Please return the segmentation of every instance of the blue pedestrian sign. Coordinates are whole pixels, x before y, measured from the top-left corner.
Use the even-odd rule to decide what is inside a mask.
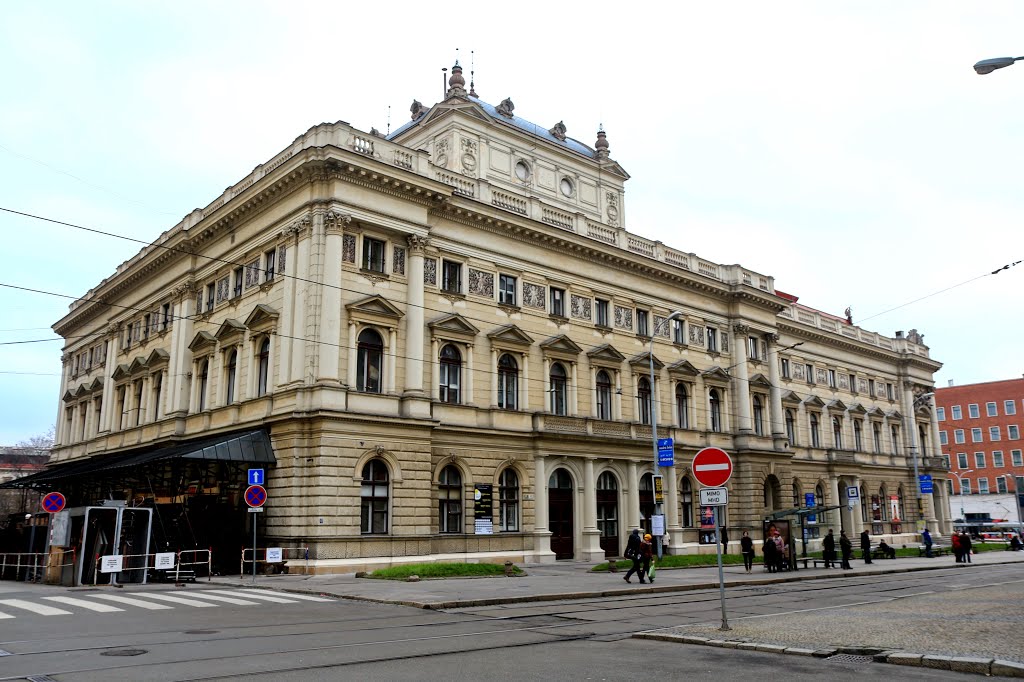
[[[264,485],[265,481],[265,470],[261,468],[262,469],[248,469],[248,485]]]
[[[919,476],[920,494],[933,494],[933,486],[932,475],[924,474]]]
[[[674,466],[674,442],[672,438],[667,438],[663,439],[658,439],[657,443],[658,447],[658,467],[670,467]]]

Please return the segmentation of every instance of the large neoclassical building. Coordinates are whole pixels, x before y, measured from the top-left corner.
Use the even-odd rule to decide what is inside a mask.
[[[55,463],[30,484],[65,492],[73,509],[106,504],[151,510],[150,545],[213,547],[235,565],[253,519],[242,498],[248,468],[266,468],[269,501],[259,519],[260,545],[308,546],[317,571],[346,571],[410,560],[592,560],[619,554],[631,527],[649,526],[654,511],[652,421],[658,438],[674,438],[674,466],[663,467],[666,552],[700,552],[708,526],[689,467],[697,450],[714,445],[732,454],[735,465],[725,523],[759,537],[765,518],[816,507],[808,538],[825,524],[908,540],[918,520],[947,533],[950,515],[930,394],[938,364],[917,332],[886,336],[812,309],[776,289],[773,277],[741,266],[715,263],[627,230],[626,171],[613,159],[603,130],[592,147],[567,135],[565,124],[537,125],[518,116],[509,98],[494,106],[478,98],[456,65],[444,100],[429,108],[414,101],[409,122],[388,136],[339,123],[316,125],[206,206],[191,213],[76,302],[54,328],[66,340]],[[935,479],[935,497],[915,493],[913,461]],[[91,543],[73,522],[69,544]]]

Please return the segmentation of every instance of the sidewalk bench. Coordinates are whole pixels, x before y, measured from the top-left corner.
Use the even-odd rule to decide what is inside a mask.
[[[937,557],[938,556],[943,556],[948,554],[948,549],[942,545],[932,544],[932,555]],[[926,556],[926,547],[923,545],[919,545],[919,556],[922,557]]]
[[[895,549],[890,546],[888,553],[880,548],[876,548],[872,551],[871,555],[873,559],[895,559],[896,557]]]
[[[797,561],[803,563],[803,568],[807,570],[809,562],[811,564],[816,568],[820,566],[825,567],[830,564],[838,568],[840,564],[840,560],[838,559],[828,561],[822,558],[815,558],[807,557],[809,558],[798,557]]]

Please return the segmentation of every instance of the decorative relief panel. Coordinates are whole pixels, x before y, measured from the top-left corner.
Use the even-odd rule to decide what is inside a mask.
[[[523,306],[538,309],[545,309],[546,289],[544,286],[524,282],[522,286],[523,292]]]
[[[729,344],[730,334],[727,332],[723,332],[721,335],[721,353],[729,353]]]
[[[614,308],[614,323],[616,328],[624,329],[629,331],[633,331],[633,312],[632,308],[615,305]]]
[[[217,303],[228,300],[229,294],[229,277],[226,276],[217,281],[216,300]],[[154,325],[155,327],[157,316],[153,314]]]
[[[437,280],[437,263],[436,259],[430,258],[424,258],[424,283],[429,285],[436,286]]]
[[[826,370],[821,368],[815,368],[815,384],[826,384],[828,381],[828,375]]]
[[[841,373],[838,377],[838,385],[840,389],[848,390],[850,387],[849,379],[847,375]]]
[[[691,344],[695,344],[699,346],[703,346],[705,342],[704,337],[704,328],[698,325],[690,324],[688,325],[689,331],[689,340]]]
[[[591,314],[592,300],[588,297],[581,296],[572,294],[571,297],[571,316],[576,319],[591,321]]]
[[[879,398],[886,398],[886,388],[884,382],[876,381],[875,392],[875,396]]]
[[[806,381],[807,377],[805,370],[805,366],[801,363],[794,363],[792,366],[792,373],[794,380]]]
[[[867,394],[869,389],[869,385],[867,379],[862,378],[858,378],[858,392]]]
[[[286,254],[287,248],[285,244],[280,244],[278,251],[278,259],[277,270],[279,274],[284,274],[286,270]]]
[[[401,275],[405,275],[405,263],[406,251],[404,247],[394,246],[393,269],[393,273]]]
[[[469,275],[468,279],[469,289],[469,293],[478,296],[493,298],[494,294],[494,277],[493,273],[477,270],[469,267]]]
[[[349,234],[344,234],[342,238],[342,262],[355,263],[356,239],[355,235]]]
[[[656,315],[654,317],[654,331],[656,336],[668,339],[670,335],[669,325],[665,317]]]
[[[606,196],[607,200],[607,207],[606,211],[608,224],[612,226],[617,226],[619,217],[618,200],[618,195],[613,192],[607,192]]]
[[[245,271],[245,287],[248,288],[259,285],[259,275],[260,271],[259,264],[259,259],[257,258],[247,264]]]

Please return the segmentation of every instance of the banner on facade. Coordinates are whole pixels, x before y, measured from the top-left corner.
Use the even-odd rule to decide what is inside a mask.
[[[814,493],[805,493],[805,506],[812,509],[817,506]],[[810,514],[805,517],[805,522],[809,524],[817,523],[815,514]]]
[[[490,484],[475,484],[474,489],[474,530],[475,534],[493,534],[493,486]]]

